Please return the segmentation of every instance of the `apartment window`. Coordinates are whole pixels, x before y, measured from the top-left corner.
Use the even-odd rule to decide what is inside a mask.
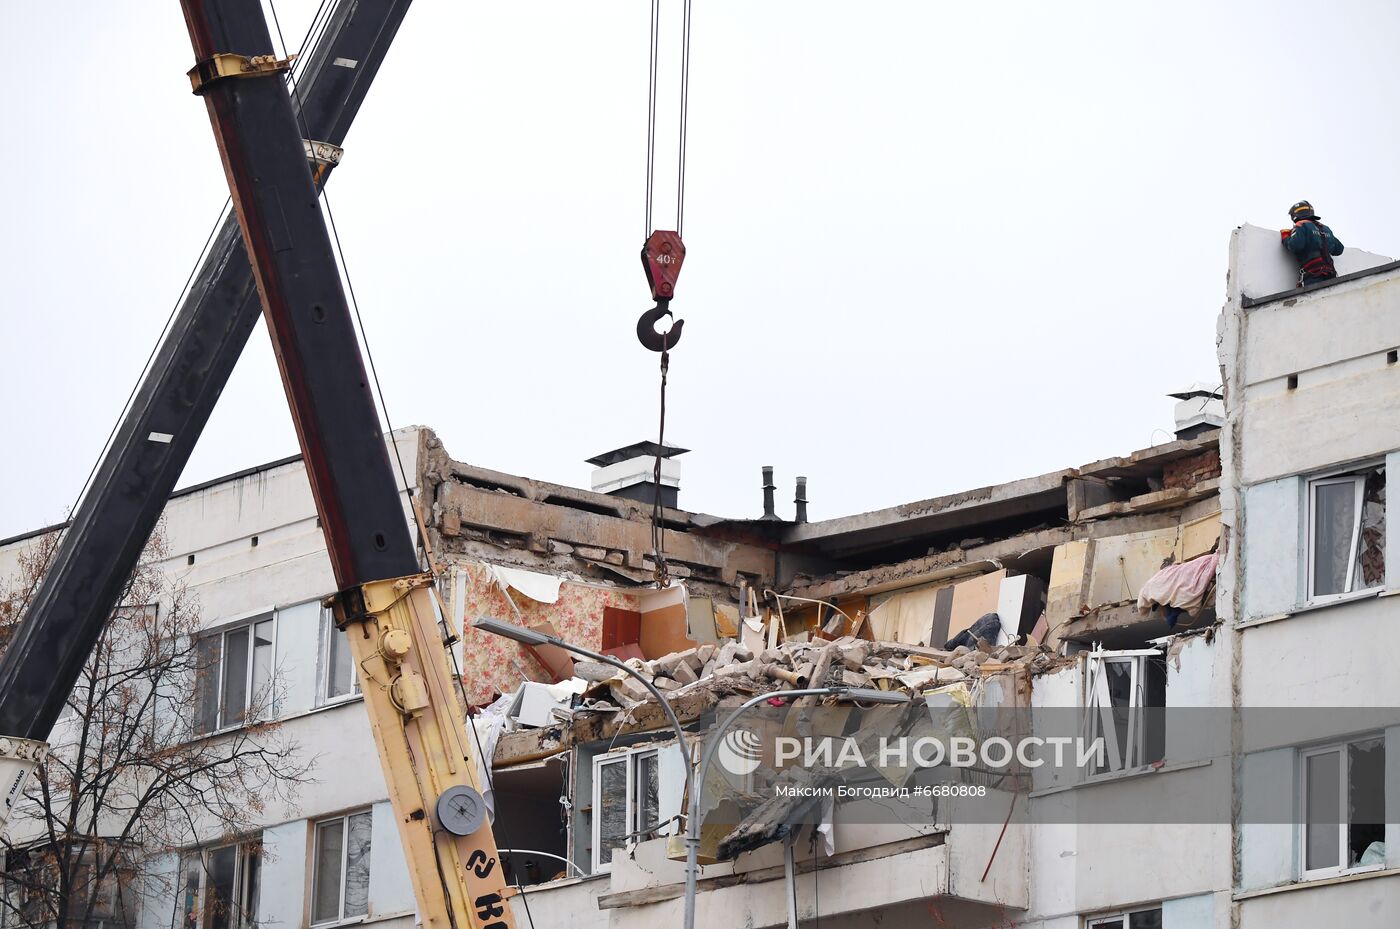
[[[319,666],[321,670],[319,693],[320,702],[328,703],[351,697],[360,693],[360,685],[354,666],[346,634],[335,627],[330,609],[323,608],[321,614],[321,646]]]
[[[1091,918],[1086,921],[1086,929],[1160,929],[1163,925],[1161,907],[1144,909]]]
[[[204,850],[186,858],[182,866],[181,899],[184,929],[250,929],[256,925],[261,873],[261,841],[247,841]]]
[[[1383,867],[1385,859],[1385,747],[1383,737],[1375,737],[1342,744],[1304,750],[1300,754],[1303,823],[1301,833],[1301,861],[1303,876],[1307,878],[1332,876],[1349,871]]]
[[[325,924],[365,916],[368,911],[372,815],[368,810],[317,822],[315,828],[313,891],[311,910],[311,924]]]
[[[1307,588],[1309,602],[1316,602],[1384,585],[1385,567],[1385,475],[1383,466],[1344,474],[1314,479],[1308,482]]]
[[[270,708],[273,664],[275,623],[271,616],[203,637],[199,641],[199,720],[201,731],[211,732],[244,724],[251,714],[263,713]]]
[[[1165,756],[1164,711],[1166,703],[1166,667],[1164,655],[1156,649],[1128,651],[1093,651],[1086,654],[1082,705],[1084,709],[1083,736],[1090,743],[1101,737],[1104,745],[1103,760],[1089,774],[1101,774],[1133,769],[1160,761]]]
[[[593,869],[595,873],[610,869],[613,850],[624,847],[628,839],[656,828],[659,812],[659,753],[655,748],[600,756],[594,759],[593,781],[592,828]]]

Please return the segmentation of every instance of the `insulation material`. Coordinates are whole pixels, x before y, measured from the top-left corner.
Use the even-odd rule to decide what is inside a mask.
[[[457,564],[461,607],[452,611],[464,620],[458,630],[463,639],[461,668],[467,700],[474,704],[487,704],[495,693],[513,693],[525,679],[548,680],[551,675],[521,644],[472,628],[471,623],[478,617],[489,617],[529,627],[550,622],[563,639],[597,650],[601,644],[604,609],[611,607],[637,611],[639,595],[618,589],[565,582],[561,585],[556,603],[548,604],[514,594],[509,600],[488,564],[465,562]]]
[[[687,633],[692,641],[698,643],[718,643],[718,637],[716,631],[715,608],[712,598],[690,597],[685,604]]]
[[[1013,637],[1030,634],[1043,611],[1046,587],[1043,581],[1032,575],[1019,575],[1005,578],[1000,586],[997,611],[1008,634]]]
[[[724,604],[714,604],[714,618],[715,630],[720,639],[729,638],[737,638],[739,633],[739,609],[735,606]]]
[[[1181,539],[1177,554],[1179,562],[1193,559],[1211,551],[1218,541],[1221,533],[1220,512],[1183,524],[1181,528]]]
[[[1075,541],[1062,544],[1055,549],[1045,611],[1049,635],[1054,638],[1056,629],[1096,607],[1135,601],[1150,578],[1168,562],[1181,563],[1208,553],[1217,544],[1220,534],[1220,514],[1216,512],[1173,528],[1087,541]]]
[[[1093,541],[1072,541],[1058,546],[1054,549],[1049,589],[1047,595],[1046,615],[1048,628],[1053,629],[1084,612],[1087,592],[1088,567],[1094,545]]]
[[[937,648],[967,629],[982,616],[997,611],[1001,584],[1008,574],[1004,569],[955,584],[952,589],[951,613],[946,638],[932,643]]]
[[[868,620],[871,637],[878,641],[898,642],[913,645],[930,645],[936,604],[940,587],[924,587],[889,595],[874,606]]]

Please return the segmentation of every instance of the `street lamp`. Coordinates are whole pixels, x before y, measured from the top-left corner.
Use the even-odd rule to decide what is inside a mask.
[[[684,911],[684,929],[694,929],[697,885],[698,881],[698,854],[700,842],[700,797],[698,785],[703,785],[709,764],[726,731],[746,711],[773,698],[784,699],[807,696],[833,696],[847,702],[885,704],[902,704],[910,702],[911,697],[902,693],[863,688],[838,688],[826,687],[773,692],[751,698],[732,711],[710,735],[688,797],[685,840],[687,848],[686,881]]]
[[[911,702],[907,694],[866,688],[825,687],[773,692],[751,698],[731,712],[710,735],[697,772],[693,771],[687,757],[683,766],[688,803],[685,840],[687,849],[684,929],[694,929],[700,831],[699,810],[700,804],[699,785],[703,784],[708,767],[725,731],[746,711],[770,699],[786,699],[808,696],[832,696],[847,702],[878,704],[901,704]],[[472,624],[476,628],[529,646],[552,645],[618,669],[636,679],[657,699],[675,731],[682,754],[687,754],[685,733],[667,697],[645,676],[620,660],[568,642],[558,637],[492,618],[480,617]]]

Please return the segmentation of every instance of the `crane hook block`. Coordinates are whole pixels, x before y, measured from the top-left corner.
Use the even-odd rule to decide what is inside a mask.
[[[643,246],[641,257],[653,299],[660,302],[672,299],[686,251],[679,234],[673,231],[657,230],[650,235]]]
[[[654,326],[664,317],[674,317],[669,308],[669,300],[658,300],[657,306],[643,313],[637,323],[637,337],[644,347],[653,352],[665,353],[679,342],[685,320],[675,320],[666,332],[658,332]]]

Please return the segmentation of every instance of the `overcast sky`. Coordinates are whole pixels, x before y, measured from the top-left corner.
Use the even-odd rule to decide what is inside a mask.
[[[674,307],[688,322],[672,361],[667,440],[687,447],[680,500],[685,508],[739,517],[759,514],[759,466],[776,465],[782,514],[790,515],[793,475],[809,475],[812,518],[832,517],[1069,467],[1168,439],[1173,389],[1219,380],[1213,346],[1232,227],[1244,222],[1279,228],[1292,201],[1307,196],[1347,244],[1397,256],[1397,18],[1396,3],[977,3],[694,0],[685,264]],[[329,190],[394,425],[430,424],[458,460],[583,487],[591,454],[656,434],[657,359],[634,340],[635,317],[651,305],[637,255],[642,238],[648,5],[642,0],[541,0],[528,4],[416,0],[358,119]],[[14,40],[0,59],[4,400],[10,448],[0,459],[0,537],[63,520],[134,382],[228,192],[204,106],[187,88],[191,53],[178,2],[1,2]],[[294,453],[297,446],[265,331],[257,330],[181,482],[202,480]],[[672,213],[674,83],[663,86],[658,226]],[[288,41],[299,41],[317,3],[279,0]]]

